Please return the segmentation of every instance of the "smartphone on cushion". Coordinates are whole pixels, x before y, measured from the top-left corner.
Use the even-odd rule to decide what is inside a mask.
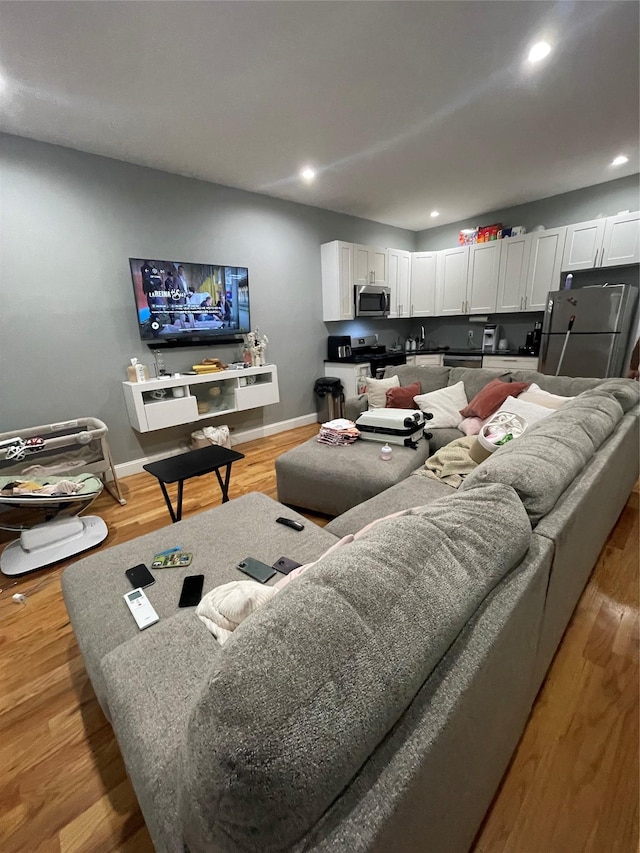
[[[252,557],[247,557],[238,564],[237,568],[255,580],[261,583],[265,583],[276,574],[276,570],[272,567]]]
[[[154,583],[155,579],[145,564],[139,564],[125,571],[125,574],[134,589],[137,588],[146,587]]]
[[[201,600],[204,581],[204,574],[187,576],[184,579],[178,606],[182,608],[185,607],[193,607],[199,604]]]

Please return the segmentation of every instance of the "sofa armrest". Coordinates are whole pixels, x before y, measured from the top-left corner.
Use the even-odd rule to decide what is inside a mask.
[[[368,410],[368,397],[365,393],[356,397],[347,398],[344,405],[345,417],[355,422],[360,415]]]

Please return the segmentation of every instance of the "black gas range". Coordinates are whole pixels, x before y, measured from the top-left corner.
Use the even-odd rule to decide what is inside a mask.
[[[371,376],[376,377],[376,371],[390,365],[400,365],[406,363],[406,355],[402,352],[392,352],[387,350],[385,346],[377,344],[377,335],[372,335],[361,337],[337,336],[329,336],[328,343],[328,361],[339,363],[371,363]]]

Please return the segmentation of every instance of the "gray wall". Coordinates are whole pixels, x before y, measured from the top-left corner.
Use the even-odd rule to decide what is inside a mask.
[[[458,237],[460,229],[493,224],[499,222],[506,226],[524,225],[528,232],[539,225],[549,228],[590,220],[603,216],[614,215],[623,210],[636,210],[640,209],[639,175],[637,174],[571,192],[558,195],[501,210],[489,212],[447,225],[416,232],[416,251],[424,251],[450,248],[458,245]]]
[[[279,366],[280,404],[230,416],[223,421],[242,430],[301,416],[316,410],[311,386],[323,370],[327,329],[321,318],[320,244],[337,239],[413,250],[414,233],[396,228],[12,136],[0,135],[0,432],[88,415],[103,419],[110,427],[110,444],[117,463],[175,448],[187,438],[194,425],[139,435],[128,424],[121,384],[132,355],[151,365],[151,352],[139,339],[128,258],[144,256],[249,267],[252,323],[270,337],[266,358]],[[165,350],[165,365],[171,372],[183,371],[209,354],[231,362],[241,356],[238,344]],[[199,423],[222,423],[221,419]]]

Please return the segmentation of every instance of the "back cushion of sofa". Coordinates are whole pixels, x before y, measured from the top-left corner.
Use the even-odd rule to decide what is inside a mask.
[[[464,383],[467,399],[471,400],[490,382],[498,378],[505,382],[509,382],[511,374],[509,372],[501,373],[480,368],[474,368],[454,367],[450,369],[448,381],[449,386],[461,381]]]
[[[511,375],[512,381],[523,381],[536,384],[545,391],[567,397],[574,397],[587,390],[590,390],[602,384],[606,380],[594,378],[571,377],[563,376],[555,376],[538,373],[537,371],[513,371]]]
[[[522,559],[530,542],[530,523],[513,489],[496,485],[436,500],[416,514],[383,521],[358,540],[338,550],[297,579],[239,627],[213,661],[209,682],[191,713],[179,763],[179,805],[186,844],[193,850],[215,849],[233,853],[270,853],[290,849],[306,834],[349,783],[403,713],[438,662],[491,589]]]
[[[623,415],[622,407],[612,394],[599,387],[583,393],[533,426],[529,427],[521,437],[503,446],[467,476],[461,487],[463,491],[498,482],[512,486],[519,495],[533,525],[550,511],[565,490],[589,461],[597,449],[613,431]]]
[[[413,383],[419,381],[421,385],[421,393],[428,393],[446,386],[450,368],[446,367],[432,366],[419,366],[406,364],[408,365],[390,366],[385,369],[384,378],[397,376],[402,387]]]

